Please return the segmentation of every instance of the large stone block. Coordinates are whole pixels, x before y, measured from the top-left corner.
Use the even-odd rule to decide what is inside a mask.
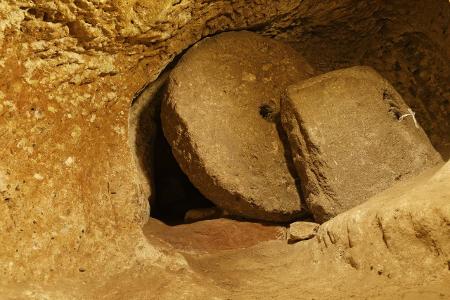
[[[162,104],[162,121],[164,132],[171,146],[176,159],[193,184],[209,199],[217,205],[233,214],[252,218],[273,221],[287,221],[298,217],[304,210],[301,204],[293,163],[289,164],[290,156],[287,152],[289,145],[284,146],[279,115],[279,102],[282,94],[286,87],[300,79],[305,79],[311,76],[313,71],[301,55],[286,44],[249,32],[229,32],[202,41],[188,51],[170,75],[166,100]]]
[[[287,133],[292,149],[295,164],[301,178],[307,204],[316,219],[322,222],[363,202],[372,196],[386,189],[396,182],[417,174],[427,168],[442,162],[440,155],[434,150],[422,128],[418,125],[414,112],[405,104],[401,97],[390,84],[371,68],[365,67],[354,67],[324,74],[301,82],[289,87],[281,105],[281,112],[283,127]]]

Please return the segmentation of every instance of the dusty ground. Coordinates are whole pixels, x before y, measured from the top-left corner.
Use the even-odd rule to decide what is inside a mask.
[[[203,243],[194,235],[185,234],[184,244],[196,243],[197,251],[179,248],[180,242],[172,244],[167,236],[173,228],[167,227],[163,230],[154,228],[164,226],[160,224],[146,229],[146,234],[154,246],[159,248],[166,255],[174,255],[173,245],[182,252],[178,266],[168,265],[164,267],[136,265],[104,282],[100,280],[88,280],[78,281],[66,279],[47,284],[12,284],[0,286],[4,299],[232,299],[246,299],[257,297],[264,299],[428,299],[450,299],[450,294],[448,261],[450,224],[448,217],[450,210],[450,196],[445,191],[449,190],[450,174],[450,163],[444,167],[427,172],[418,178],[392,188],[382,194],[322,225],[317,236],[313,239],[289,245],[283,240],[262,242],[253,246],[249,245],[232,250],[212,249],[211,244],[222,245],[219,240],[206,239],[209,243]],[[382,227],[374,226],[370,216],[374,215],[383,222]],[[345,233],[339,232],[339,225],[347,223]],[[256,232],[246,227],[249,237]],[[188,227],[183,230],[188,234]],[[204,252],[201,247],[209,251]]]

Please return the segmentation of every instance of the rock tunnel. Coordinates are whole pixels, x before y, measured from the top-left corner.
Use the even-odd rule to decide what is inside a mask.
[[[398,30],[405,28],[408,16],[396,17],[394,22],[386,18],[390,14],[398,14],[395,8],[388,5],[378,8],[361,4],[355,7],[357,12],[341,17],[336,20],[328,20],[326,25],[314,26],[316,16],[290,16],[296,20],[287,28],[279,28],[280,17],[265,23],[236,29],[246,29],[289,44],[308,59],[319,74],[329,71],[356,65],[366,65],[375,69],[388,79],[401,94],[411,109],[417,113],[417,118],[425,130],[434,146],[444,158],[448,159],[448,104],[446,86],[448,71],[443,48],[438,41],[433,42],[423,33],[405,31],[398,35]],[[160,107],[168,74],[189,47],[188,44],[181,54],[177,55],[155,82],[151,82],[136,94],[130,110],[130,128],[136,128],[130,133],[137,135],[131,139],[135,143],[137,159],[142,168],[149,190],[153,186],[154,192],[149,198],[153,208],[152,215],[169,222],[182,222],[183,216],[189,209],[207,208],[215,205],[206,199],[190,181],[177,164],[170,147],[161,129]],[[267,108],[263,107],[259,113],[267,115]],[[441,33],[446,35],[446,26],[441,26]],[[215,33],[233,30],[228,28]]]
[[[0,150],[0,238],[2,246],[0,250],[0,293],[7,299],[227,299],[270,298],[295,299],[301,296],[317,299],[439,297],[449,297],[449,227],[450,89],[450,6],[448,1],[365,1],[343,0],[329,2],[303,1],[94,1],[55,1],[0,2],[0,68],[4,79],[0,84],[0,135],[5,146]],[[198,42],[221,33],[243,30],[253,32],[289,45],[304,57],[319,75],[332,71],[360,65],[371,67],[388,80],[412,110],[434,147],[447,163],[421,174],[314,228],[314,237],[292,245],[286,242],[287,230],[284,225],[224,218],[186,224],[182,218],[189,209],[213,207],[183,173],[173,157],[161,129],[160,110],[167,78],[185,52]],[[174,194],[183,198],[178,204],[171,203]]]

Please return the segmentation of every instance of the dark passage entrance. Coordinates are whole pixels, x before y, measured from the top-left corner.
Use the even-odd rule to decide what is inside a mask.
[[[213,207],[214,205],[200,193],[183,172],[176,161],[172,153],[171,148],[163,133],[160,116],[158,111],[157,118],[157,128],[155,144],[153,177],[156,197],[151,208],[151,217],[159,219],[169,225],[175,225],[184,223],[184,217],[186,212],[191,209]]]

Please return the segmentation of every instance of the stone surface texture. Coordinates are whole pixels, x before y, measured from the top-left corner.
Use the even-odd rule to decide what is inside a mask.
[[[269,299],[272,295],[276,299],[300,299],[309,298],[326,299],[333,298],[342,299],[351,298],[390,299],[394,298],[415,299],[436,299],[449,297],[450,289],[447,282],[450,278],[448,266],[450,223],[450,196],[448,192],[450,180],[450,164],[430,170],[417,178],[402,182],[352,209],[321,225],[314,238],[280,248],[281,241],[267,242],[242,251],[220,253],[207,257],[197,258],[188,257],[189,264],[199,273],[203,273],[213,279],[215,283],[232,291],[232,298],[247,299],[253,296]],[[275,288],[276,284],[281,284],[283,289]],[[272,260],[274,256],[280,257],[277,261]]]
[[[155,219],[150,220],[144,227],[144,234],[149,240],[158,239],[170,245],[175,249],[185,253],[199,254],[204,253],[215,253],[219,251],[238,249],[249,248],[262,242],[274,240],[286,240],[286,228],[282,226],[266,225],[244,221],[240,221],[229,219],[218,218],[216,219],[199,221],[192,224],[185,224],[171,227],[166,225]]]
[[[217,207],[208,207],[210,208],[205,208],[191,209],[186,212],[184,218],[184,222],[186,223],[190,223],[198,221],[213,219],[221,217],[225,217],[229,215],[228,214],[227,212]]]
[[[450,241],[448,237],[450,233],[450,196],[448,192],[450,175],[450,163],[447,162],[442,168],[432,169],[411,180],[398,184],[374,197],[365,203],[350,210],[323,224],[319,229],[317,235],[317,241],[323,248],[338,248],[347,252],[342,256],[353,268],[374,271],[386,275],[401,276],[409,270],[422,269],[421,273],[412,276],[427,276],[427,274],[438,274],[442,271],[448,278],[448,258],[450,247]],[[397,260],[397,264],[391,264],[391,260]]]
[[[269,221],[289,221],[300,216],[302,212],[301,201],[294,167],[282,141],[281,126],[279,119],[279,105],[282,94],[287,87],[296,81],[311,77],[314,72],[299,53],[287,45],[251,32],[242,31],[224,33],[204,40],[194,46],[185,54],[170,75],[167,90],[167,96],[162,104],[161,116],[164,133],[172,147],[172,151],[177,161],[190,180],[204,196],[217,205],[235,215]]]
[[[152,144],[153,118],[141,116],[143,111],[152,111],[158,84],[151,84],[174,57],[203,37],[224,31],[249,29],[290,43],[303,54],[314,69],[323,72],[355,65],[370,65],[390,81],[417,115],[418,120],[437,149],[448,159],[450,144],[449,80],[450,60],[449,2],[445,0],[429,1],[361,1],[351,0],[323,1],[244,1],[140,0],[84,1],[0,0],[0,127],[0,295],[6,299],[248,299],[295,299],[299,297],[345,299],[350,297],[380,299],[405,298],[448,298],[450,294],[448,265],[449,165],[433,180],[416,183],[405,192],[396,194],[399,201],[385,201],[386,207],[370,204],[370,209],[356,208],[327,223],[319,231],[320,245],[317,238],[290,246],[284,241],[275,241],[218,255],[190,257],[181,255],[165,244],[145,237],[141,228],[148,220],[149,198],[152,194],[150,164],[142,150],[143,131]]]
[[[288,230],[287,237],[289,243],[294,243],[299,241],[306,240],[313,238],[316,234],[317,231],[319,227],[318,223],[300,221],[296,221],[298,222],[291,223]]]
[[[331,72],[303,81],[289,87],[281,104],[281,119],[292,149],[295,165],[300,176],[306,203],[317,221],[323,222],[363,202],[397,182],[420,173],[424,170],[442,163],[442,159],[430,143],[427,136],[415,119],[415,115],[391,85],[370,67],[352,67]]]

